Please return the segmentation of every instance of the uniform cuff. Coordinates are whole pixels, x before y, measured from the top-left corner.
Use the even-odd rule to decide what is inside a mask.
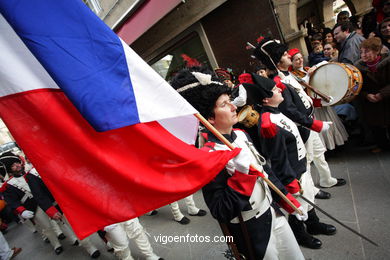
[[[53,214],[55,214],[59,211],[53,206],[52,206],[45,211],[47,215],[51,218],[55,215]]]
[[[320,132],[322,129],[323,125],[323,121],[317,120],[313,120],[313,125],[312,123],[311,129],[317,132]]]
[[[16,213],[20,215],[22,212],[26,210],[27,209],[23,206],[20,206],[16,208],[15,211]]]
[[[295,210],[284,200],[282,199],[277,203],[290,214],[294,212]],[[298,209],[301,206],[299,202],[290,194],[292,193],[288,193],[286,196]]]
[[[300,185],[297,179],[294,179],[293,181],[286,185],[285,186],[285,187],[289,193],[294,194],[300,191]]]
[[[237,171],[236,171],[233,176],[229,178],[227,182],[228,186],[237,192],[243,195],[250,197],[254,188],[254,186],[257,180],[257,176],[255,175],[250,175],[241,173]]]

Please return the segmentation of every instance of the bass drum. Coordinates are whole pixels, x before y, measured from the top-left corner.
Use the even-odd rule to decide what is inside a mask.
[[[334,105],[351,102],[359,93],[362,87],[363,81],[362,76],[359,70],[353,65],[333,62],[322,65],[317,69],[316,69],[310,78],[309,84],[313,87],[326,95],[333,97],[329,103],[322,100],[321,102],[323,106],[327,106]],[[319,98],[312,91],[308,90],[309,95],[314,98]]]

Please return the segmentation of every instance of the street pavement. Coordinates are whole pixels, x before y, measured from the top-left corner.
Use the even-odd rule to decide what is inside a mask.
[[[332,194],[331,200],[318,200],[318,205],[347,225],[360,232],[377,243],[379,247],[372,245],[334,222],[319,212],[318,214],[323,222],[332,224],[337,227],[337,235],[329,236],[320,235],[316,236],[323,241],[323,247],[318,250],[302,248],[305,258],[330,260],[339,259],[347,260],[374,259],[390,259],[390,162],[390,152],[372,154],[369,148],[360,147],[355,139],[326,156],[334,177],[344,178],[348,181],[346,186],[325,189]],[[207,236],[212,240],[216,236],[221,236],[221,232],[217,222],[209,214],[203,217],[189,217],[184,202],[179,202],[180,206],[184,214],[191,219],[191,223],[187,225],[182,225],[174,221],[169,206],[159,209],[159,214],[152,216],[143,216],[139,219],[146,229],[155,252],[166,260],[225,259],[224,254],[227,248],[226,244],[221,242],[199,242]],[[55,255],[50,245],[42,241],[39,234],[34,234],[26,227],[22,225],[11,224],[5,236],[11,246],[23,247],[23,252],[14,259],[44,260],[53,259],[59,260],[72,259],[91,259],[81,247],[72,246],[69,241],[63,240],[64,252],[59,255]],[[94,233],[92,240],[102,253],[99,259],[116,259],[114,255],[106,250],[105,243]],[[194,195],[197,206],[207,210],[200,191]],[[143,259],[132,241],[130,245],[134,259]],[[173,239],[173,236],[181,236],[182,242],[170,242],[164,243],[165,239]],[[313,179],[318,184],[318,175],[313,169]],[[183,242],[187,239],[193,242]],[[198,242],[194,240],[198,237]]]

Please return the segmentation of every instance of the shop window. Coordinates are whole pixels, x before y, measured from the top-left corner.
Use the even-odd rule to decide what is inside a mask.
[[[193,62],[197,62],[201,65],[206,67],[211,68],[209,60],[206,53],[199,36],[195,31],[189,35],[176,43],[167,50],[163,52],[150,62],[152,68],[158,72],[164,79],[168,81],[171,80],[174,75],[183,68],[186,67],[187,61],[183,59],[183,55],[185,55],[190,58],[191,58]]]

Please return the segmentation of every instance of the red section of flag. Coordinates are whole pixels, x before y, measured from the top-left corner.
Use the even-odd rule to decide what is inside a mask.
[[[177,139],[156,122],[134,125],[104,132],[96,132],[82,117],[61,91],[47,90],[31,91],[0,98],[0,115],[16,140],[38,171],[63,210],[76,233],[81,239],[109,224],[120,222],[143,214],[151,210],[165,205],[194,193],[211,180],[225,165],[229,159],[236,155],[237,151],[219,151],[211,153],[199,150]]]

